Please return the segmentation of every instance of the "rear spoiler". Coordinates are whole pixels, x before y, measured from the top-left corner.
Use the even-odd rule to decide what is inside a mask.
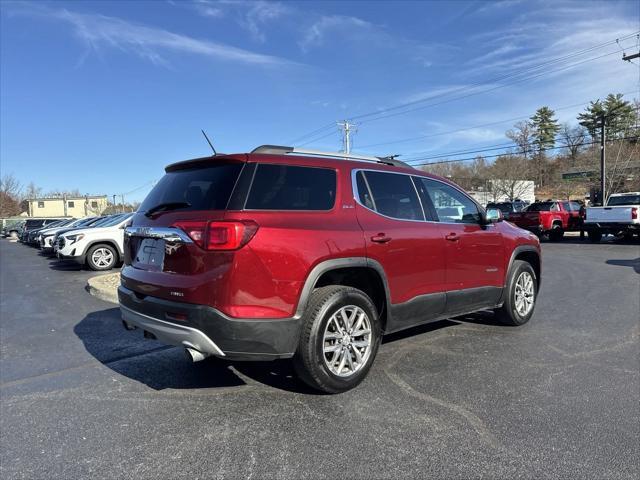
[[[174,171],[199,167],[206,167],[221,163],[243,163],[247,160],[244,158],[238,158],[246,156],[244,154],[240,156],[230,156],[222,154],[218,154],[217,156],[202,157],[173,163],[165,167],[165,172],[169,172]]]

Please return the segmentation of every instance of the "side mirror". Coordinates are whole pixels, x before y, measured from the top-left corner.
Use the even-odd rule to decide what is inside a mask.
[[[489,223],[494,223],[503,221],[504,217],[502,211],[498,209],[491,208],[487,210],[486,215],[486,222]]]

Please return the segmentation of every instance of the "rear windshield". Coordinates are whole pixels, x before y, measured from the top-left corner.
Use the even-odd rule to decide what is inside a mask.
[[[336,171],[322,168],[266,164],[258,164],[245,208],[255,210],[314,210],[319,211],[332,209],[335,201],[336,189]]]
[[[542,202],[540,203],[535,203],[529,206],[526,210],[528,212],[549,211],[551,211],[555,203],[556,202]]]
[[[489,204],[488,203],[487,208],[492,208],[501,210],[504,213],[509,213],[513,211],[514,209],[511,204],[502,203],[500,204]]]
[[[608,201],[607,206],[615,206],[632,205],[636,205],[640,204],[640,195],[626,195],[622,196],[610,197]]]
[[[158,182],[140,206],[139,211],[145,212],[154,207],[164,204],[184,204],[179,210],[221,210],[225,208],[242,167],[243,163],[221,163],[204,167],[200,166],[192,168],[170,171]]]

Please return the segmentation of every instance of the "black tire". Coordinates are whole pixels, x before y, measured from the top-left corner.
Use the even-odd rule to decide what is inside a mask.
[[[602,237],[602,232],[599,230],[589,230],[588,233],[588,237],[590,242],[593,243],[599,243]]]
[[[561,241],[564,235],[564,231],[562,227],[561,226],[556,224],[557,225],[553,225],[552,229],[549,233],[549,240],[554,242]]]
[[[327,393],[340,393],[351,389],[358,385],[366,376],[375,358],[381,339],[381,333],[378,313],[372,301],[363,291],[350,287],[334,285],[316,289],[311,295],[305,312],[302,319],[302,329],[297,350],[293,360],[295,370],[301,380],[314,389]],[[348,376],[339,376],[330,370],[325,359],[324,346],[324,334],[331,317],[344,307],[357,307],[363,311],[369,319],[370,327],[370,339],[368,356],[361,366]],[[352,352],[356,347],[350,345],[344,349],[348,352]],[[350,359],[355,359],[355,353],[348,353]],[[335,339],[336,346],[343,341]],[[344,365],[343,369],[348,367]]]
[[[505,297],[503,306],[495,310],[496,317],[502,324],[513,326],[518,326],[523,325],[529,321],[533,315],[538,293],[538,280],[534,270],[529,263],[521,260],[515,260],[511,267],[506,287]],[[517,281],[523,273],[528,273],[531,277],[533,281],[533,304],[529,311],[523,316],[516,308],[516,285]]]
[[[112,269],[117,263],[119,258],[118,254],[114,247],[108,244],[97,244],[90,247],[87,253],[86,258],[86,264],[91,270],[98,271],[104,271]],[[102,249],[106,252],[109,252],[111,260],[108,264],[97,263],[94,259],[94,254],[95,252]]]

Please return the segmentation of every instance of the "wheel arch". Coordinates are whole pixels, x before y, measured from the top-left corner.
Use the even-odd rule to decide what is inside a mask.
[[[519,246],[514,249],[511,255],[506,271],[505,280],[505,287],[507,284],[507,279],[514,260],[522,260],[532,265],[534,270],[539,289],[541,282],[541,263],[540,252],[533,246]]]
[[[308,275],[299,298],[295,316],[297,318],[302,316],[308,303],[309,297],[314,289],[329,285],[341,285],[353,287],[361,290],[369,296],[378,310],[383,331],[388,321],[390,300],[389,290],[386,275],[381,265],[377,261],[361,257],[350,257],[324,261],[315,266]]]

